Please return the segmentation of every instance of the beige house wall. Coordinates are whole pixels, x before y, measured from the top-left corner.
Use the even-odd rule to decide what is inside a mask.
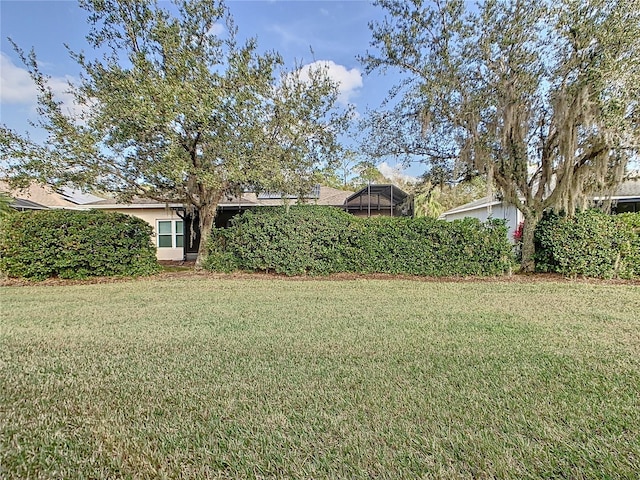
[[[182,247],[175,248],[163,247],[158,249],[157,242],[157,229],[158,221],[167,220],[181,220],[176,213],[176,212],[163,206],[156,208],[141,208],[109,207],[97,207],[101,210],[122,213],[137,217],[147,222],[153,229],[153,234],[151,238],[153,244],[156,248],[157,256],[158,260],[169,260],[178,261],[183,260],[184,251]]]

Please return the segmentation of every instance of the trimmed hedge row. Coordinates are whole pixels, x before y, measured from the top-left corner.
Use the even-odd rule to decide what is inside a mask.
[[[233,220],[230,228],[214,230],[209,246],[209,254],[205,268],[217,271],[245,270],[274,272],[289,275],[309,274],[320,275],[340,272],[408,274],[430,276],[496,275],[509,271],[513,265],[512,247],[508,242],[504,222],[495,220],[483,224],[474,218],[451,222],[422,218],[415,219],[382,217],[360,218],[330,207],[308,206],[295,206],[287,210],[279,207],[246,212]]]
[[[535,231],[536,253],[536,269],[542,272],[554,272],[572,276],[578,275],[605,278],[631,278],[640,276],[640,213],[632,213],[616,215],[609,215],[597,210],[589,210],[577,213],[573,218],[548,213],[540,222]]]
[[[312,206],[295,206],[290,208],[264,208],[235,218],[230,229],[214,229],[205,268],[218,271],[246,270],[274,272],[289,275],[307,274],[320,275],[340,272],[408,274],[430,276],[496,275],[509,271],[514,262],[503,222],[495,220],[483,224],[471,218],[452,222],[423,218],[416,219],[380,217],[358,218],[333,208]],[[48,210],[14,214],[3,219],[0,230],[0,270],[9,276],[42,279],[50,277],[81,278],[92,276],[131,276],[152,274],[160,270],[150,238],[153,230],[145,221],[124,214],[87,211]],[[634,278],[640,276],[640,213],[611,216],[595,210],[589,210],[568,218],[553,214],[545,216],[536,229],[536,264],[539,271],[575,276]]]
[[[153,274],[160,270],[154,247],[151,242],[152,228],[145,221],[125,214],[93,211],[45,210],[12,214],[3,219],[0,231],[0,270],[11,277],[22,277],[40,280],[51,277],[78,279],[94,276],[136,276]]]

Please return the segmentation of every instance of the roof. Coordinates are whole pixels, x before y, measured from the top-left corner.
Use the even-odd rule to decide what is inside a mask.
[[[499,200],[494,198],[493,200],[488,196],[484,197],[459,206],[444,212],[441,216],[452,214],[462,213],[491,206],[500,204],[502,202]]]
[[[0,181],[0,190],[5,192],[15,199],[26,200],[44,207],[55,208],[79,209],[79,204],[72,202],[66,197],[49,186],[33,183],[27,187],[22,189],[12,189],[7,182]]]
[[[636,197],[640,198],[640,177],[636,177],[625,181],[620,185],[612,195],[614,198],[618,198],[623,197],[623,198],[632,197]]]
[[[347,191],[325,186],[320,186],[313,194],[308,197],[303,198],[304,202],[308,204],[328,206],[341,207],[345,204],[346,199],[354,193],[351,191]],[[279,206],[283,204],[283,198],[274,196],[265,198],[265,196],[254,193],[245,193],[242,198],[250,201],[252,205],[269,206]],[[286,197],[290,203],[295,203],[299,200],[296,196]]]
[[[615,191],[612,196],[613,199],[640,199],[640,178],[633,178],[624,181]],[[446,211],[440,216],[442,217],[453,214],[462,213],[469,211],[485,208],[503,203],[497,199],[490,200],[490,197],[486,196],[484,197]],[[598,199],[601,197],[595,196],[594,199]]]
[[[48,209],[48,207],[29,200],[24,199],[20,198],[16,198],[10,203],[10,207],[20,211],[31,210],[44,210]]]
[[[258,195],[254,192],[245,192],[239,196],[227,197],[222,198],[218,206],[223,209],[227,208],[244,208],[258,206],[279,206],[283,204],[283,198],[279,195]],[[85,204],[86,207],[102,209],[131,209],[138,208],[143,209],[180,207],[184,205],[179,202],[172,203],[137,197],[128,202],[124,203],[119,202],[114,199],[105,199]],[[310,196],[310,198],[305,198],[305,202],[311,204],[333,206],[340,207],[344,205],[346,198],[354,193],[350,191],[346,191],[324,186],[320,186],[318,190],[317,196]],[[287,198],[292,203],[298,201],[296,197],[292,196]]]
[[[85,204],[88,207],[101,209],[112,208],[132,209],[157,208],[163,208],[180,207],[184,205],[182,202],[173,202],[159,201],[154,199],[138,197],[135,197],[127,202],[121,202],[113,198],[104,199]],[[240,203],[243,205],[255,203],[243,197],[234,197],[230,198],[224,197],[220,202],[220,205],[236,205]]]
[[[66,187],[62,187],[58,192],[64,199],[72,203],[79,205],[85,205],[94,202],[103,200],[103,198],[90,193],[79,190]]]
[[[319,197],[315,203],[318,205],[343,206],[346,202],[347,198],[348,198],[354,193],[351,191],[347,191],[325,186],[320,186],[320,193]]]

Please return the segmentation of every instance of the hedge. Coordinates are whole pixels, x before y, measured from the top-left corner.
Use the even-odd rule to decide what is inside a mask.
[[[559,273],[570,276],[582,276],[606,278],[631,278],[640,276],[640,213],[609,215],[597,210],[585,210],[570,218],[562,215],[548,214],[540,221],[535,231],[536,253],[536,267],[538,271]]]
[[[507,239],[505,222],[494,220],[483,224],[474,218],[451,222],[426,218],[417,219],[381,217],[359,218],[331,207],[307,206],[294,206],[287,209],[278,207],[246,212],[233,220],[229,229],[214,229],[209,246],[209,253],[205,268],[217,271],[243,270],[273,272],[288,275],[310,274],[321,275],[341,272],[362,273],[384,273],[435,276],[496,275],[509,271],[513,265],[512,249]]]
[[[125,214],[95,211],[45,210],[43,211],[17,213],[4,218],[0,230],[0,271],[11,277],[21,277],[39,280],[51,277],[78,279],[94,276],[135,276],[152,274],[160,270],[156,259],[155,248],[151,242],[152,228],[145,221]]]

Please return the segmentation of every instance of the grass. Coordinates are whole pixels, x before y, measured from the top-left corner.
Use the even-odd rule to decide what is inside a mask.
[[[145,280],[96,285],[5,287],[0,290],[0,478],[573,478],[636,478],[640,467],[640,291],[637,286],[559,282],[513,282],[443,283],[380,280],[302,281],[263,279],[195,279]]]

